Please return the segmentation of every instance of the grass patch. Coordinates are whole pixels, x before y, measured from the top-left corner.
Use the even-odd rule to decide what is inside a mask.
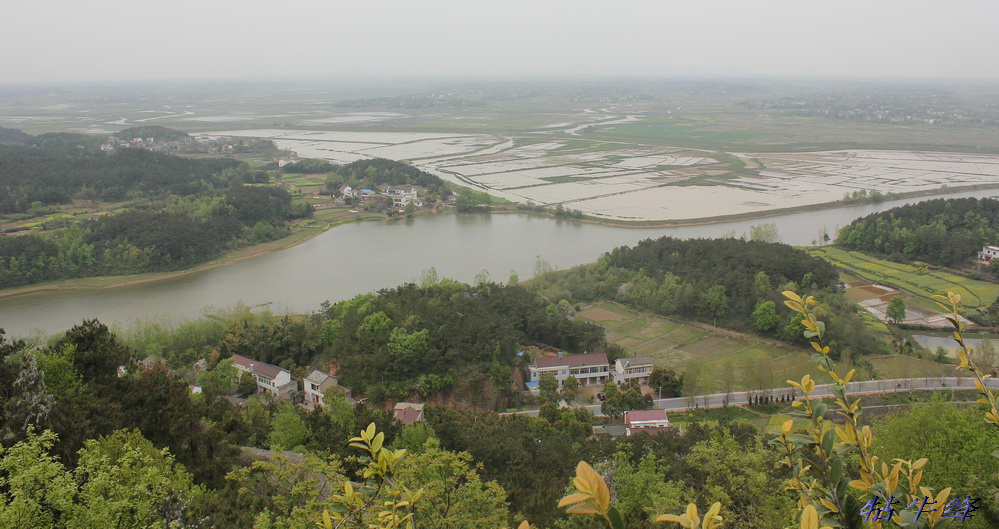
[[[640,314],[638,311],[632,310],[613,302],[603,302],[592,305],[590,308],[598,308],[612,312],[630,318],[635,318]]]
[[[676,344],[685,344],[708,335],[710,332],[689,325],[685,325],[680,328],[663,336],[663,339]]]
[[[886,355],[867,358],[876,372],[884,379],[900,378],[945,377],[960,376],[953,365],[945,364],[909,356],[897,355]]]
[[[702,357],[717,357],[726,356],[739,350],[749,347],[752,343],[719,336],[711,336],[693,342],[687,345],[683,346],[683,350]]]
[[[662,353],[668,350],[675,345],[662,339],[658,339],[649,342],[634,350],[636,355],[649,356],[653,357],[654,359],[663,357]]]
[[[634,319],[621,324],[614,329],[618,334],[629,335],[642,328],[646,325],[647,321],[645,317],[638,317]]]
[[[661,320],[653,320],[643,329],[632,336],[636,338],[643,338],[650,340],[672,332],[682,327],[682,324],[674,322]]]

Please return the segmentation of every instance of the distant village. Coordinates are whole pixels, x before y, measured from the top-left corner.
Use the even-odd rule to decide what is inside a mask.
[[[251,152],[251,148],[245,139],[236,139],[226,136],[211,137],[207,136],[192,136],[176,139],[165,140],[154,137],[134,137],[130,139],[124,139],[113,135],[100,145],[100,150],[108,152],[123,148],[140,148],[158,152],[177,154],[197,154],[220,155]],[[273,142],[269,140],[259,140],[253,139],[251,143],[263,143],[268,147],[274,148]]]

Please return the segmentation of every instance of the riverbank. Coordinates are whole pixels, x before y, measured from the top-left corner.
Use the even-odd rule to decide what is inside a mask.
[[[584,215],[581,219],[567,219],[616,227],[649,228],[679,227],[714,224],[737,221],[762,219],[792,214],[848,207],[867,204],[876,204],[889,201],[923,197],[946,198],[947,195],[994,189],[999,189],[999,185],[994,184],[970,185],[940,189],[925,190],[893,194],[877,199],[842,200],[813,204],[809,204],[749,213],[743,213],[690,219],[643,221],[624,221]],[[561,218],[551,214],[551,218]]]
[[[241,261],[258,257],[288,249],[303,243],[337,226],[371,220],[386,220],[384,215],[367,213],[353,214],[353,218],[343,215],[343,211],[325,210],[331,214],[323,215],[321,209],[307,226],[294,228],[291,234],[276,240],[237,249],[215,259],[187,269],[164,272],[155,272],[117,276],[102,276],[61,280],[8,289],[0,290],[0,300],[44,292],[65,291],[81,291],[123,287],[172,279],[195,273],[228,266]]]
[[[383,214],[360,213],[339,209],[318,210],[308,226],[295,229],[291,235],[278,240],[242,248],[200,265],[182,270],[122,276],[106,276],[56,281],[4,290],[0,290],[0,301],[45,292],[92,291],[162,281],[226,266],[249,259],[271,254],[299,245],[337,226],[369,220],[387,220]],[[868,205],[878,205],[874,202],[839,201],[777,210],[760,211],[754,213],[679,220],[667,222],[650,221],[636,222],[619,222],[596,218],[566,218],[535,211],[527,211],[513,207],[495,210],[492,214],[525,214],[532,217],[568,221],[617,228],[632,228],[649,230],[713,225],[722,223],[763,219],[788,215]],[[992,186],[971,186],[971,187],[939,189],[931,193],[914,193],[891,197],[884,202],[923,196],[940,196],[996,188]],[[417,217],[435,216],[440,213],[418,212]]]

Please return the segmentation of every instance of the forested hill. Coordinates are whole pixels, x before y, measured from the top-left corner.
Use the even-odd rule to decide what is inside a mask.
[[[334,184],[345,184],[363,188],[374,188],[385,185],[394,185],[411,184],[427,188],[430,194],[437,194],[445,187],[445,182],[436,176],[405,163],[386,159],[377,158],[356,161],[342,166],[333,167],[331,178]]]
[[[211,259],[236,246],[272,240],[288,234],[283,221],[312,214],[311,208],[292,206],[290,196],[284,189],[269,187],[241,187],[232,188],[222,195],[176,200],[164,210],[134,209],[42,234],[29,234],[0,238],[0,289],[59,279],[165,271],[188,267]]]
[[[936,199],[894,208],[858,219],[840,230],[837,244],[845,248],[879,254],[900,261],[917,260],[939,265],[950,266],[959,265],[974,257],[984,244],[999,245],[999,200],[992,199],[959,198],[955,199]]]
[[[33,202],[49,205],[67,203],[73,198],[119,200],[129,195],[151,197],[173,195],[185,196],[228,186],[230,182],[221,177],[224,169],[235,169],[241,162],[230,159],[191,159],[139,149],[122,149],[109,154],[98,150],[73,148],[71,150],[21,145],[0,145],[0,214],[27,211]]]
[[[776,294],[791,282],[809,291],[830,289],[837,284],[838,272],[828,263],[787,245],[735,239],[693,239],[683,240],[665,237],[655,240],[645,240],[633,247],[618,247],[608,254],[610,265],[639,273],[632,285],[632,296],[637,300],[650,295],[644,292],[647,276],[655,286],[661,308],[680,314],[698,313],[715,318],[725,318],[725,324],[752,328],[754,308],[762,301],[777,299]]]
[[[583,302],[611,299],[638,308],[647,309],[663,315],[676,315],[742,331],[751,331],[795,342],[802,342],[800,319],[785,308],[781,291],[793,290],[806,294],[822,294],[829,319],[838,329],[839,350],[855,354],[870,354],[885,351],[856,314],[856,307],[837,291],[838,274],[833,266],[800,250],[781,244],[733,239],[695,239],[683,240],[665,237],[615,249],[596,262],[562,272],[543,274],[537,279],[547,296]]]
[[[69,133],[44,134],[34,137],[6,129],[0,133],[9,143],[0,143],[0,215],[13,226],[4,230],[19,235],[0,237],[0,289],[52,280],[173,270],[203,263],[239,246],[272,240],[288,234],[286,220],[312,215],[312,208],[305,203],[292,205],[290,195],[280,187],[242,185],[268,182],[269,175],[235,159],[193,159],[141,149],[122,148],[110,153],[95,147],[95,137]],[[46,231],[23,233],[45,226]]]
[[[324,311],[323,337],[326,353],[340,365],[347,385],[366,392],[374,402],[387,398],[404,399],[418,393],[426,397],[443,390],[447,393],[463,389],[478,394],[490,385],[500,396],[508,394],[514,386],[510,367],[517,364],[516,352],[521,344],[545,344],[574,353],[605,350],[604,328],[587,322],[568,318],[568,306],[553,304],[519,286],[485,284],[471,286],[444,280],[421,286],[409,284],[335,304]]]

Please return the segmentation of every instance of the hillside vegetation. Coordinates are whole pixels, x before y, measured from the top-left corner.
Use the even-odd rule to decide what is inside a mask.
[[[956,199],[936,199],[894,208],[858,219],[840,229],[837,245],[847,249],[863,251],[885,256],[893,260],[904,261],[916,260],[938,265],[951,266],[961,265],[975,256],[984,244],[999,244],[999,200],[991,199],[960,198]]]

